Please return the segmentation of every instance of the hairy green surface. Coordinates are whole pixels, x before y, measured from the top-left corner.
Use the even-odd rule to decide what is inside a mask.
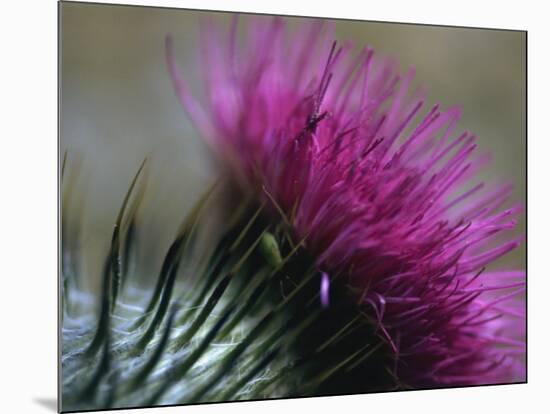
[[[294,240],[285,218],[273,220],[276,215],[244,197],[227,222],[223,231],[206,247],[198,241],[205,230],[203,219],[216,185],[209,189],[179,226],[158,273],[150,277],[150,286],[142,287],[132,278],[136,265],[136,237],[139,227],[138,213],[144,192],[144,161],[130,185],[114,224],[110,247],[104,259],[101,291],[96,295],[80,289],[79,251],[77,229],[70,226],[62,215],[62,410],[66,411],[319,395],[387,390],[397,386],[389,371],[383,344],[367,319],[349,298],[349,289],[331,285],[331,309],[323,309],[319,302],[319,274],[303,247],[305,240]],[[66,206],[75,190],[73,180],[65,178],[65,156],[62,167],[63,188],[62,209]]]

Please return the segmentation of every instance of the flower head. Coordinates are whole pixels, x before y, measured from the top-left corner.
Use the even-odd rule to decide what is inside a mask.
[[[468,132],[454,132],[461,111],[456,106],[443,110],[437,105],[423,112],[424,99],[422,90],[411,91],[414,70],[399,75],[394,62],[376,57],[370,47],[353,54],[351,42],[338,46],[333,39],[332,29],[320,20],[301,24],[295,32],[288,29],[282,18],[257,18],[249,22],[245,36],[238,41],[236,18],[227,34],[211,22],[203,26],[201,47],[204,100],[195,99],[177,70],[169,38],[167,42],[167,63],[179,98],[199,131],[245,186],[256,188],[259,196],[286,213],[297,239],[304,238],[321,274],[322,306],[328,306],[328,275],[342,274],[395,358],[394,374],[411,386],[455,385],[499,382],[523,379],[523,363],[516,357],[524,352],[522,304],[515,298],[524,288],[523,271],[486,271],[486,266],[518,246],[519,239],[497,242],[499,235],[514,227],[521,206],[501,207],[511,193],[510,185],[488,190],[482,182],[468,186],[487,157],[476,155],[476,137]]]

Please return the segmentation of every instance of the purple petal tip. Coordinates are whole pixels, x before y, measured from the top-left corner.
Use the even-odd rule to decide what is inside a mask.
[[[329,293],[330,281],[327,273],[323,272],[321,276],[320,293],[321,304],[323,308],[327,308],[329,305]]]

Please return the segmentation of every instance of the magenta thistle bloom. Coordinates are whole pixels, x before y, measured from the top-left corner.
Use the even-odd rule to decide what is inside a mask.
[[[260,197],[281,208],[290,219],[297,241],[307,236],[306,245],[321,273],[321,305],[329,306],[329,277],[342,273],[394,356],[394,372],[404,383],[417,387],[505,382],[524,380],[524,316],[518,294],[524,290],[524,273],[520,271],[487,271],[487,265],[517,247],[520,240],[499,241],[501,234],[514,227],[521,206],[501,207],[510,195],[510,185],[487,190],[483,183],[470,184],[487,157],[475,155],[476,137],[468,132],[454,133],[461,111],[455,107],[443,110],[437,105],[421,114],[424,103],[422,90],[410,91],[414,72],[399,75],[393,62],[376,57],[368,47],[353,55],[351,44],[336,46],[331,30],[320,21],[300,25],[296,32],[288,31],[282,19],[257,18],[249,23],[244,39],[238,41],[236,19],[227,34],[214,24],[206,24],[202,33],[202,73],[204,77],[204,101],[193,98],[176,68],[170,38],[167,42],[167,62],[178,96],[199,131],[245,186],[256,188]]]

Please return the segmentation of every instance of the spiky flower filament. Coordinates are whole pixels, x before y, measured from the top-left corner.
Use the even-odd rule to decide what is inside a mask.
[[[424,103],[423,91],[409,92],[414,70],[399,76],[393,62],[377,58],[369,47],[352,56],[349,42],[339,47],[321,20],[302,25],[293,33],[286,30],[283,18],[258,18],[250,20],[244,39],[237,41],[237,20],[233,20],[227,36],[210,21],[203,26],[201,47],[204,101],[193,99],[176,66],[170,37],[167,41],[167,64],[180,100],[203,137],[228,164],[243,187],[257,188],[258,198],[286,216],[297,241],[303,238],[321,273],[344,274],[344,280],[384,338],[395,359],[394,374],[413,387],[501,382],[522,379],[524,366],[515,356],[523,351],[524,316],[514,317],[522,305],[513,299],[524,289],[522,278],[510,277],[508,272],[487,272],[484,268],[519,245],[519,238],[499,243],[494,240],[515,225],[520,206],[500,210],[512,191],[508,185],[488,191],[473,179],[487,157],[475,153],[477,137],[467,132],[455,135],[455,127],[461,112],[456,106],[442,111],[437,104],[418,120]],[[465,191],[460,189],[474,181]]]

